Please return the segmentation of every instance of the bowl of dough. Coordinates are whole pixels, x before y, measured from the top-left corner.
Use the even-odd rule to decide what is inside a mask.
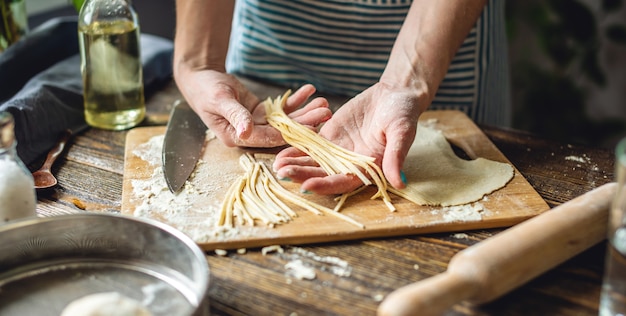
[[[0,226],[0,315],[60,315],[64,316],[89,315],[188,315],[193,316],[208,315],[208,305],[209,267],[203,252],[192,240],[181,232],[163,223],[145,219],[113,214],[80,213],[42,218],[16,220]]]

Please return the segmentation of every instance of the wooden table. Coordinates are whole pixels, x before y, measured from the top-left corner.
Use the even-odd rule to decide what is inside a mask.
[[[350,276],[344,277],[328,272],[318,271],[315,280],[300,280],[285,275],[285,258],[275,253],[263,255],[259,249],[250,249],[244,254],[230,252],[226,257],[207,252],[211,273],[209,297],[212,314],[259,315],[263,314],[284,315],[373,315],[384,295],[402,286],[444,272],[452,256],[463,249],[499,233],[502,229],[467,231],[464,236],[449,233],[310,245],[300,247],[319,256],[332,256],[346,261],[352,269]],[[121,204],[124,150],[126,131],[117,132],[89,129],[75,137],[53,168],[59,179],[59,186],[39,193],[38,212],[41,217],[86,211],[119,213]],[[481,126],[486,134],[519,170],[552,208],[612,180],[614,158],[611,150],[585,147],[550,141],[518,131]],[[604,258],[605,243],[601,243],[507,295],[489,304],[476,307],[466,302],[455,305],[447,315],[597,315]],[[148,118],[143,125],[165,124],[171,105],[180,95],[174,84],[170,82],[159,92],[148,98]]]

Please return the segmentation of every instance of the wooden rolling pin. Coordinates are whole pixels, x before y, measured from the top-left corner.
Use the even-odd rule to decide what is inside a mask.
[[[592,246],[606,238],[606,229],[610,204],[616,189],[616,183],[609,183],[595,189],[479,243],[472,246],[458,253],[451,259],[446,272],[403,287],[389,294],[378,308],[378,314],[386,316],[415,315],[440,315],[457,303],[465,300],[478,304],[491,301],[501,296]]]

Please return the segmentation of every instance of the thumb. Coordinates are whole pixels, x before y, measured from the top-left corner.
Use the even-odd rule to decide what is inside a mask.
[[[252,115],[247,108],[246,108],[234,99],[229,99],[221,102],[220,110],[221,114],[230,124],[233,128],[235,132],[235,136],[240,139],[247,139],[251,136],[254,125]]]
[[[416,129],[412,124],[407,124],[408,126],[398,128],[397,126],[388,130],[391,132],[387,134],[387,141],[382,161],[382,166],[383,172],[388,182],[396,189],[403,189],[406,185],[406,180],[402,171],[402,167],[415,137]]]

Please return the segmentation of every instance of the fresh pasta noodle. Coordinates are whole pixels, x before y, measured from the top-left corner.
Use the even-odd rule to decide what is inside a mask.
[[[315,160],[326,173],[330,175],[339,174],[349,174],[357,177],[367,186],[373,184],[377,185],[378,191],[371,199],[381,198],[386,205],[391,211],[396,211],[387,192],[388,187],[387,182],[379,166],[375,163],[374,158],[356,153],[339,146],[322,137],[315,132],[296,122],[287,116],[283,109],[287,99],[291,92],[287,91],[283,96],[280,96],[273,100],[269,97],[265,102],[266,118],[270,125],[280,131],[285,141],[292,146],[300,150]],[[343,196],[340,200],[339,207],[344,203],[348,196]],[[339,211],[338,206],[335,211]]]
[[[245,154],[240,157],[239,163],[246,172],[229,187],[222,202],[218,226],[232,227],[236,224],[241,225],[255,225],[255,220],[271,227],[277,224],[286,223],[297,217],[297,213],[292,210],[285,202],[291,203],[317,215],[331,215],[362,228],[364,225],[345,215],[301,197],[282,187],[265,164],[261,161],[256,160],[251,154]]]

